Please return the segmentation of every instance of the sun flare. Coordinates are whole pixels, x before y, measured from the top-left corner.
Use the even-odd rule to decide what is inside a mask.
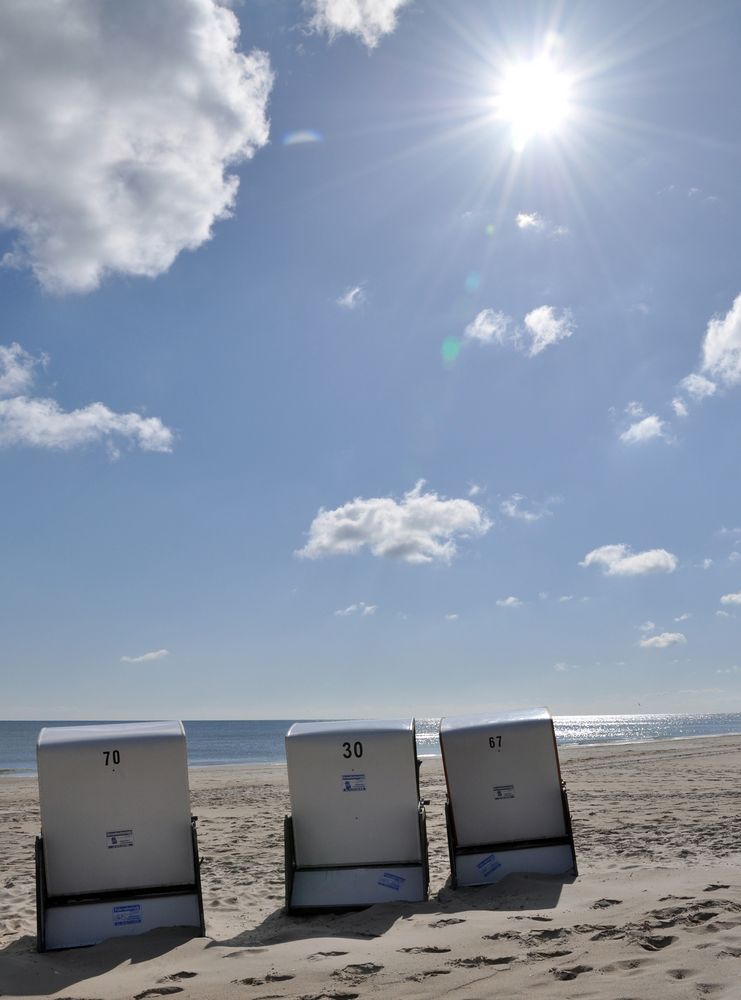
[[[531,60],[512,64],[506,68],[502,76],[498,93],[494,99],[497,118],[510,125],[514,149],[521,151],[533,137],[554,135],[569,117],[571,110],[571,82],[568,76],[558,68],[548,56],[540,56]]]

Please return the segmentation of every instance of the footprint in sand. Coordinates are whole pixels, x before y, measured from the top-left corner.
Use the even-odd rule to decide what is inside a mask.
[[[567,956],[573,953],[571,949],[546,949],[538,951],[534,951],[528,952],[527,959],[534,960],[544,960]]]
[[[609,973],[616,972],[623,974],[627,972],[634,972],[640,969],[645,960],[637,959],[629,959],[612,963],[601,968],[600,971]]]
[[[673,979],[678,980],[684,980],[690,976],[694,974],[693,970],[679,968],[667,970],[667,974]]]
[[[447,953],[451,951],[451,949],[446,947],[430,946],[426,946],[424,947],[410,947],[399,949],[397,950],[401,953],[416,954],[436,954]]]
[[[268,983],[289,981],[296,977],[291,974],[268,973],[264,978],[254,977],[248,977],[243,979],[231,981],[235,985],[246,985],[251,986],[264,985]]]
[[[635,939],[637,944],[646,951],[657,951],[662,950],[678,940],[677,936],[648,935],[644,937]]]
[[[496,966],[507,965],[517,961],[517,956],[504,956],[495,958],[484,956],[478,956],[470,958],[456,959],[447,964],[459,968],[479,968],[489,966]]]
[[[446,927],[466,922],[464,918],[444,918],[433,922],[428,926],[435,928]]]
[[[451,974],[449,969],[439,969],[435,970],[431,970],[419,973],[408,977],[407,982],[421,982],[428,978]]]
[[[383,970],[383,966],[369,962],[367,963],[351,964],[341,969],[333,971],[331,975],[337,978],[342,979],[353,985],[356,985],[365,979],[378,973]]]
[[[591,909],[601,909],[610,907],[622,903],[622,900],[606,898],[603,898],[596,901],[592,905]]]
[[[578,965],[573,967],[558,969],[555,968],[549,971],[551,971],[556,979],[566,981],[575,979],[581,974],[588,972],[593,971],[592,967],[587,965]]]
[[[160,986],[148,989],[134,996],[134,1000],[145,1000],[150,997],[158,997],[171,995],[176,993],[183,992],[182,987],[174,986]]]
[[[319,951],[308,956],[308,960],[318,960],[324,958],[335,957],[339,957],[349,954],[345,951]]]
[[[186,980],[195,977],[198,973],[187,971],[182,971],[163,977],[156,982],[160,983],[175,982],[182,980]]]
[[[729,889],[731,885],[725,884],[718,884],[714,883],[705,887],[704,892],[711,892],[719,890]]]
[[[323,992],[319,994],[308,994],[300,996],[297,1000],[359,1000],[360,994],[351,992],[339,992],[334,991],[330,992]]]

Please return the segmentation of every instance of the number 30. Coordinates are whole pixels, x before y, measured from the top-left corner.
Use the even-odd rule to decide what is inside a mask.
[[[363,755],[363,747],[361,741],[356,741],[352,746],[350,742],[345,742],[342,744],[343,748],[343,756],[346,760],[354,756],[360,759]]]

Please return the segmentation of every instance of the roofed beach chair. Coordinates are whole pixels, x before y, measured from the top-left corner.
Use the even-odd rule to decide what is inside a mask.
[[[149,722],[43,728],[38,737],[37,756],[42,835],[36,840],[37,944],[39,951],[94,944],[107,938],[143,933],[157,927],[184,926],[201,935],[205,933],[195,821],[190,812],[185,732],[181,722]]]
[[[568,802],[561,776],[552,717],[546,708],[484,715],[471,715],[441,719],[440,742],[447,784],[446,820],[453,887],[495,883],[511,873],[578,874]]]
[[[420,801],[414,719],[406,720],[297,723],[286,734],[286,752],[292,815],[285,818],[285,862],[286,908],[289,912],[362,908],[378,902],[426,900],[429,880],[424,802]]]

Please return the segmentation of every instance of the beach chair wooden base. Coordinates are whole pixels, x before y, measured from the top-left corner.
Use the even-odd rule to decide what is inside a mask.
[[[419,862],[408,862],[366,865],[305,868],[297,867],[296,860],[292,818],[286,815],[284,824],[285,844],[285,899],[286,911],[291,914],[331,911],[337,912],[361,909],[377,903],[427,901],[429,878],[427,857],[426,823],[424,809],[419,810],[421,852],[422,858]]]
[[[457,842],[452,811],[450,802],[446,801],[445,811],[451,872],[452,888],[495,884],[510,874],[542,874],[558,876],[568,875],[577,876],[578,871],[566,791],[562,789],[562,796],[566,826],[566,836],[544,840],[485,844],[461,847]]]
[[[204,936],[205,929],[195,817],[191,821],[195,882],[187,885],[137,888],[92,894],[61,896],[48,896],[44,853],[42,836],[37,838],[35,847],[37,922],[37,948],[39,952],[92,945],[110,938],[141,934],[156,928],[169,927],[193,928],[196,936]]]

